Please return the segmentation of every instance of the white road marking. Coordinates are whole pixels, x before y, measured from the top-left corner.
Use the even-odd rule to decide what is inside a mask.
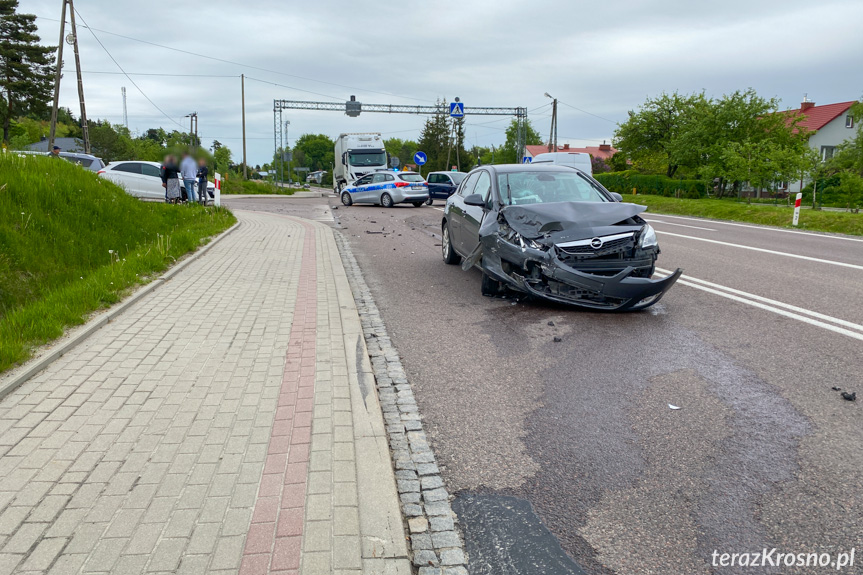
[[[661,223],[668,225],[683,227],[702,230],[707,231],[717,231],[717,230],[709,228],[688,225],[686,224],[680,224],[672,222],[667,222],[662,220],[650,219],[645,219],[646,222]]]
[[[657,233],[675,237],[689,239],[745,249],[776,255],[800,259],[844,267],[861,270],[863,270],[863,266],[859,265],[807,256],[782,252],[768,249],[745,245],[731,243],[722,241],[679,234],[660,230],[656,230]]]
[[[432,206],[433,209],[443,212],[446,210],[443,208],[436,207]]]
[[[730,299],[748,305],[771,312],[859,340],[863,341],[863,325],[858,324],[767,298],[684,275],[679,279],[677,283]],[[657,272],[667,274],[674,273],[669,270],[656,268]]]
[[[672,218],[703,222],[708,222],[712,225],[722,225],[751,228],[761,230],[794,234],[811,236],[829,239],[833,239],[858,242],[863,242],[863,239],[836,235],[832,235],[821,233],[806,232],[797,230],[791,230],[773,227],[750,224],[745,224],[728,222],[709,219],[662,214],[649,213],[650,217]]]

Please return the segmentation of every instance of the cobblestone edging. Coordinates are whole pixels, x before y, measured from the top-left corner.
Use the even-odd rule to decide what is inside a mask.
[[[433,453],[428,444],[414,396],[398,354],[391,342],[370,291],[347,241],[341,233],[333,230],[358,310],[375,378],[390,445],[402,511],[407,523],[411,543],[413,564],[418,570],[418,575],[467,575],[466,560],[462,540],[457,530],[456,517],[451,507],[449,494],[445,487]]]

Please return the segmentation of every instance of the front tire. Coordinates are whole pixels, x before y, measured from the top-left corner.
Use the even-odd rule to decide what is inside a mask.
[[[392,197],[387,193],[383,193],[381,197],[381,205],[386,208],[391,208],[395,205],[394,204]]]
[[[353,202],[351,196],[349,192],[342,192],[341,197],[341,202],[346,206],[351,206]]]
[[[442,240],[441,244],[443,261],[449,265],[456,265],[460,263],[461,257],[453,250],[448,224],[444,224],[442,231]]]

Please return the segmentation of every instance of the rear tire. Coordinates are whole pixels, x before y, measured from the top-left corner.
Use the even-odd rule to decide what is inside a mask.
[[[461,257],[454,251],[450,237],[449,228],[448,224],[444,224],[442,230],[442,240],[441,244],[443,261],[449,265],[456,265],[460,263]]]
[[[392,197],[387,193],[383,193],[381,197],[381,205],[386,208],[391,208],[395,205],[394,204]]]
[[[344,206],[351,206],[353,202],[349,192],[342,192],[341,196],[341,200]]]
[[[422,206],[424,202],[420,202],[422,201],[418,202],[412,202],[412,205],[417,208],[422,207]]]
[[[433,205],[433,198],[429,197],[427,201],[426,199],[426,205],[431,206]]]
[[[499,295],[502,291],[502,283],[494,279],[484,272],[483,271],[481,285],[481,292],[483,296],[494,297]]]

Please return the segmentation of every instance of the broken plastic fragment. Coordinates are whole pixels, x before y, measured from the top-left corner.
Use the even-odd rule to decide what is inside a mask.
[[[549,326],[553,326],[555,325],[553,321],[550,321],[546,324]]]
[[[833,386],[831,389],[834,391],[841,391],[841,388],[839,387]]]
[[[846,401],[856,401],[856,392],[849,393],[847,392],[842,392],[841,395]]]
[[[553,339],[554,342],[562,342],[562,339],[560,337],[556,336]]]
[[[669,403],[668,406],[671,410],[679,410],[682,408],[679,406],[677,406]]]

